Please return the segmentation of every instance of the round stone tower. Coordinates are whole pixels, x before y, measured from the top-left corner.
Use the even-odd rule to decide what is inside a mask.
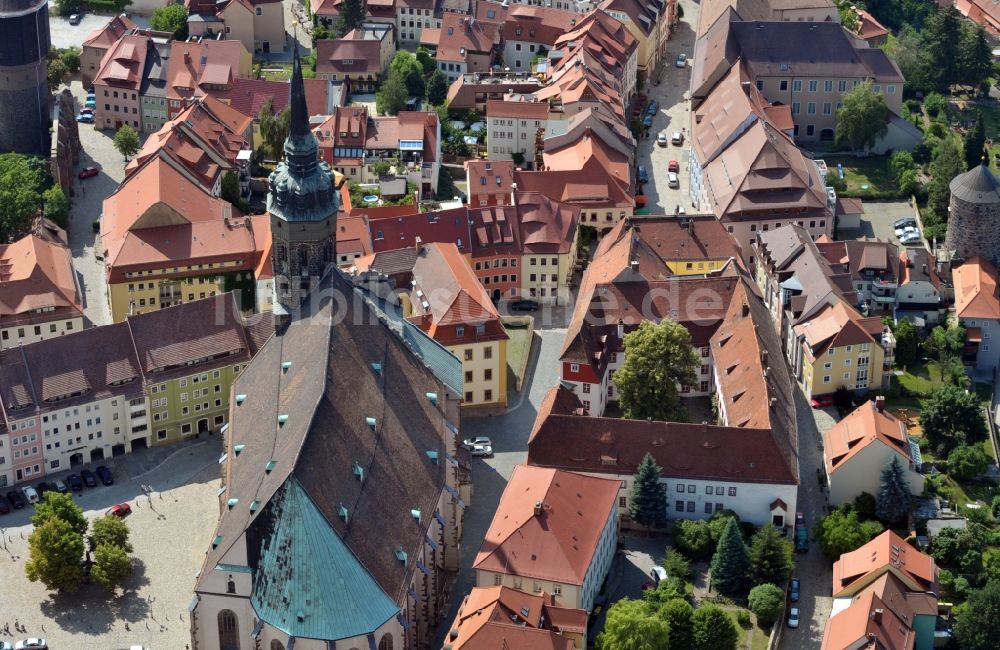
[[[0,0],[0,151],[42,155],[48,155],[50,116],[46,55],[50,47],[50,41],[47,0]]]
[[[953,259],[969,259],[979,255],[997,265],[1000,260],[1000,179],[993,174],[984,159],[982,164],[954,178],[950,184],[951,195],[945,245],[945,249],[953,251]]]

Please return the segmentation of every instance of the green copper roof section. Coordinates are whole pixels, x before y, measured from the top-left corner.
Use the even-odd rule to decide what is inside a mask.
[[[294,637],[322,640],[336,640],[366,634],[378,628],[399,612],[397,605],[387,596],[336,533],[296,479],[292,475],[275,494],[254,523],[267,526],[254,575],[251,601],[259,619]]]

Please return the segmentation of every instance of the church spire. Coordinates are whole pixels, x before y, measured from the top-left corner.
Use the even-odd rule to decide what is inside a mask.
[[[304,135],[309,133],[308,111],[305,96],[304,83],[297,39],[295,39],[294,46],[293,69],[290,86],[289,97],[290,113],[290,135]]]
[[[310,130],[308,110],[307,106],[297,38],[293,38],[293,72],[289,87],[290,127],[284,146],[286,161],[290,172],[294,175],[302,177],[313,174],[318,164],[318,143]]]

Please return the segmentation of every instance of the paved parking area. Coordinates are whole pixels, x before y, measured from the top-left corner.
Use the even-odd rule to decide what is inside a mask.
[[[693,25],[697,22],[698,5],[689,0],[683,0],[684,18],[680,21],[667,46],[667,52],[661,65],[658,79],[647,80],[643,93],[660,104],[647,138],[639,140],[635,162],[646,165],[651,181],[644,186],[643,192],[648,198],[647,206],[651,214],[673,214],[678,205],[691,212],[691,203],[688,192],[687,138],[690,133],[690,103],[688,99],[690,80],[690,59],[693,53],[695,34]],[[675,131],[680,131],[684,137],[684,144],[680,146],[669,144],[664,148],[656,144],[657,135],[664,131],[668,137]],[[675,159],[680,165],[679,188],[668,188],[668,162]],[[674,62],[679,53],[686,53],[689,60],[688,68],[676,68]]]
[[[23,571],[28,552],[31,507],[0,518],[2,541],[0,545],[0,641],[14,642],[25,637],[45,637],[52,648],[121,648],[140,644],[149,648],[179,650],[191,642],[187,607],[192,597],[196,573],[200,568],[219,514],[218,504],[220,439],[215,437],[174,447],[170,456],[155,468],[132,477],[117,473],[115,486],[88,489],[76,497],[88,518],[103,516],[108,507],[118,502],[129,502],[134,512],[127,518],[134,548],[134,570],[124,591],[112,596],[97,584],[86,584],[75,594],[48,592],[41,583],[29,583]],[[143,496],[140,485],[153,485],[154,491],[150,497]],[[15,620],[26,628],[27,633],[14,633]],[[4,634],[5,623],[14,635]]]
[[[64,48],[72,46],[80,47],[82,43],[93,31],[103,28],[111,18],[112,14],[102,14],[84,13],[80,25],[69,25],[68,18],[50,14],[49,18],[51,43],[53,48]],[[148,27],[148,18],[129,13],[129,17],[140,27]]]
[[[899,241],[894,232],[894,222],[902,218],[915,216],[915,211],[908,201],[863,201],[864,212],[859,229],[844,229],[838,232],[839,239],[866,238],[874,238],[900,245]]]

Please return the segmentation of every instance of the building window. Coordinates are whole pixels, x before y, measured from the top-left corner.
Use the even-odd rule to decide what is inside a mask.
[[[678,499],[675,503],[675,508],[677,512],[684,512],[684,502]]]
[[[793,87],[793,92],[801,92],[802,84],[801,80],[793,80],[792,89]]]
[[[728,496],[733,497],[737,496],[737,488],[735,487],[729,487],[728,490]]]
[[[810,93],[814,93],[817,92],[818,85],[818,81],[816,80],[811,80],[810,79],[808,88]]]

